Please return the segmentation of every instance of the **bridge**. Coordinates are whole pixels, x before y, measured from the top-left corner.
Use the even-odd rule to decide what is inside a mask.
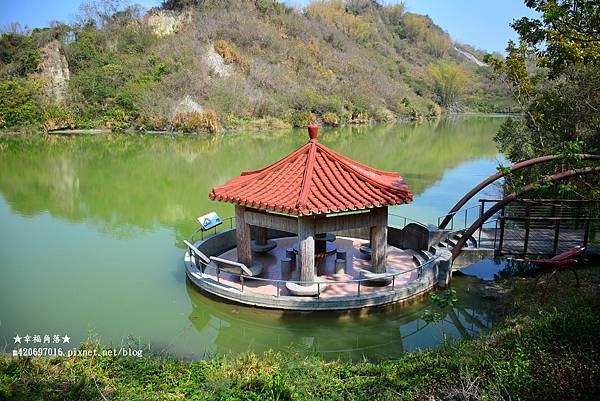
[[[454,270],[482,260],[501,255],[517,255],[521,257],[554,255],[574,246],[584,246],[588,254],[600,255],[600,245],[596,240],[596,234],[600,226],[600,200],[527,199],[525,195],[542,186],[573,178],[600,173],[600,167],[594,165],[558,172],[527,185],[517,192],[513,192],[500,199],[479,199],[477,205],[464,207],[482,190],[502,178],[517,171],[540,164],[565,161],[564,159],[576,160],[578,164],[599,161],[600,155],[578,154],[574,155],[550,155],[521,162],[488,177],[463,196],[447,214],[438,218],[438,224],[418,227],[418,223],[404,224],[422,237],[427,237],[426,245],[430,252],[443,247],[451,251]],[[423,242],[417,246],[425,246]]]

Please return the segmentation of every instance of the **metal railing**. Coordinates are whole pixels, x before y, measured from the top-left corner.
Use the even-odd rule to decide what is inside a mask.
[[[417,220],[401,215],[389,212],[388,211],[388,216],[390,216],[398,218],[402,220],[403,221],[403,225],[400,227],[398,228],[403,228],[410,222],[421,224],[423,224],[423,223]]]
[[[557,254],[560,243],[567,243],[571,245],[577,244],[583,246],[587,251],[592,226],[598,225],[600,218],[588,217],[549,217],[527,216],[500,216],[500,238],[498,248],[498,252],[504,252],[505,244],[507,240],[515,239],[509,237],[512,229],[518,237],[517,240],[523,243],[522,250],[512,249],[509,246],[506,251],[525,255],[530,253],[539,254]],[[571,230],[568,234],[562,235],[565,230]],[[552,238],[548,238],[549,233],[552,234]],[[548,234],[544,236],[543,237],[542,233]],[[551,248],[547,246],[551,244]]]
[[[190,243],[195,244],[198,240],[202,240],[207,236],[216,234],[216,233],[224,230],[233,228],[235,225],[235,216],[231,216],[222,220],[222,224],[210,229],[205,231],[200,227],[195,231],[191,235],[188,240]]]
[[[233,279],[238,279],[241,284],[241,292],[244,292],[246,280],[258,281],[267,283],[274,284],[276,288],[276,297],[281,297],[282,287],[287,283],[293,283],[306,286],[317,285],[317,294],[315,295],[319,300],[322,286],[325,288],[333,285],[337,285],[353,283],[357,283],[357,296],[361,297],[361,286],[365,285],[362,283],[385,280],[386,281],[391,280],[391,283],[380,287],[368,287],[371,288],[378,288],[387,289],[391,286],[391,291],[395,290],[396,277],[418,271],[417,279],[421,277],[423,268],[437,262],[438,256],[435,255],[423,263],[413,268],[399,272],[386,274],[384,273],[379,274],[375,273],[376,277],[368,278],[351,279],[338,281],[326,281],[318,280],[308,281],[294,280],[274,279],[259,277],[252,277],[241,274],[232,273],[228,270],[226,274]],[[190,249],[188,249],[191,259],[190,263],[194,263],[196,267],[200,269],[198,263],[205,266],[200,270],[204,275],[204,270],[208,265],[199,260],[195,260],[192,255]],[[211,268],[215,268],[215,274],[217,283],[221,284],[221,268],[217,265],[210,265]]]
[[[450,229],[451,231],[455,230],[455,220],[460,216],[460,222],[462,223],[464,220],[464,225],[461,227],[465,229],[468,228],[469,218],[469,211],[474,209],[478,209],[478,214],[471,213],[471,216],[475,215],[476,218],[483,214],[482,205],[475,205],[444,215],[437,217],[437,226],[439,227],[441,223],[446,217],[451,216],[450,225]],[[465,215],[463,217],[461,215]]]

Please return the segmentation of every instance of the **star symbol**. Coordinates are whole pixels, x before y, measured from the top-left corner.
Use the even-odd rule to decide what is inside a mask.
[[[21,343],[22,336],[21,338],[19,335],[18,333],[15,337],[13,337],[15,345],[17,343]]]
[[[71,339],[68,335],[64,334],[66,335],[63,337],[62,336],[63,343],[70,343],[70,339]]]

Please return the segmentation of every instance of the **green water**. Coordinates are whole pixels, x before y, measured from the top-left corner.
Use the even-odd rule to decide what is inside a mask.
[[[0,344],[0,349],[12,351],[14,335],[68,334],[76,344],[92,336],[109,345],[119,345],[133,340],[150,345],[153,352],[166,352],[186,359],[223,353],[297,347],[329,357],[387,357],[439,344],[444,335],[457,338],[471,335],[494,323],[493,308],[488,308],[477,295],[475,279],[463,277],[455,280],[461,304],[440,323],[427,325],[419,317],[429,303],[342,314],[300,314],[252,309],[214,301],[199,293],[187,283],[182,263],[182,241],[196,228],[195,217],[215,209],[223,218],[232,214],[232,206],[208,200],[209,190],[244,171],[259,168],[275,161],[307,142],[304,129],[272,132],[231,134],[204,137],[112,136],[49,137],[0,137]],[[321,130],[319,140],[336,151],[376,168],[400,172],[415,195],[414,204],[395,208],[394,213],[434,223],[469,187],[495,171],[499,156],[492,139],[503,119],[488,117],[461,117],[430,124]]]

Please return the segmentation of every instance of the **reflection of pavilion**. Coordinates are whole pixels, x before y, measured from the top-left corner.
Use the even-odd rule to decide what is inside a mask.
[[[409,308],[393,305],[373,313],[327,313],[317,312],[309,318],[303,313],[258,310],[242,307],[234,307],[202,297],[189,285],[188,290],[193,309],[188,318],[202,338],[202,343],[196,351],[202,355],[205,350],[212,354],[223,354],[249,351],[260,352],[270,349],[285,350],[291,346],[301,351],[316,352],[327,358],[350,357],[357,360],[365,356],[369,358],[385,358],[401,356],[405,351],[412,351],[437,345],[441,342],[443,333],[458,339],[473,335],[490,326],[485,310],[469,311],[460,306],[446,314],[440,322],[435,324],[428,324],[419,318],[427,305],[419,304]]]

